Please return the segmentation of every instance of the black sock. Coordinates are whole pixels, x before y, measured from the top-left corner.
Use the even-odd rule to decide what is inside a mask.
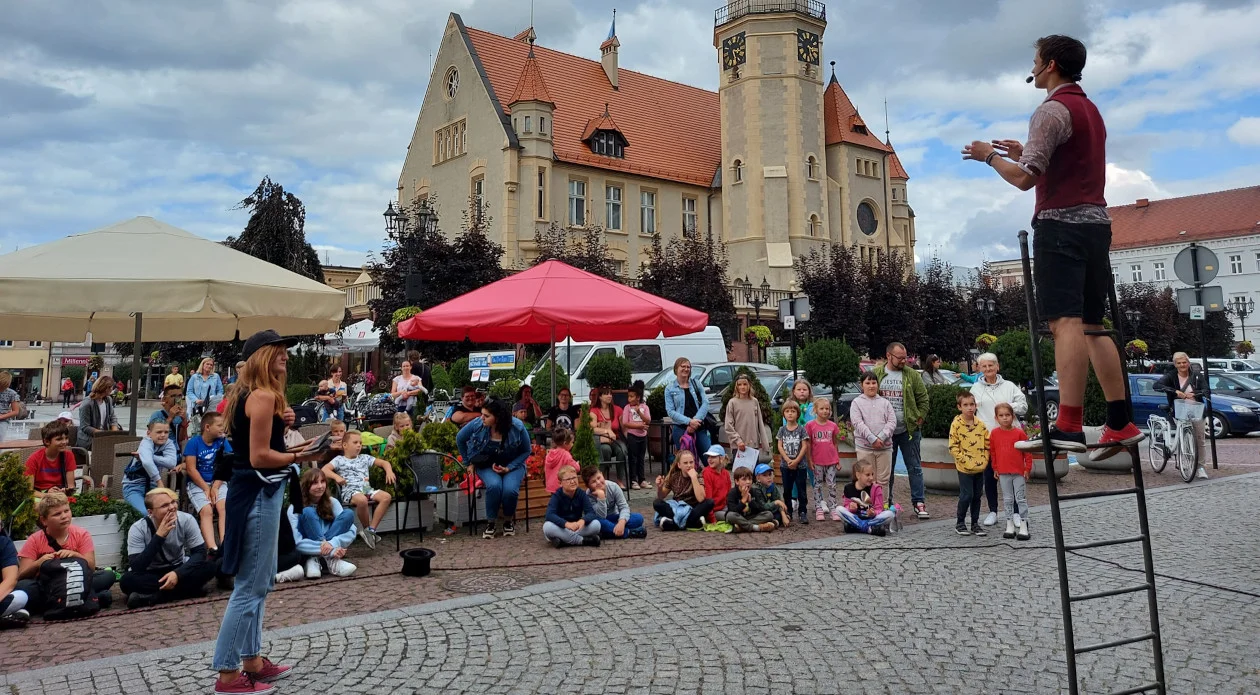
[[[1113,430],[1121,430],[1131,422],[1126,401],[1121,400],[1107,402],[1107,416],[1106,425]]]

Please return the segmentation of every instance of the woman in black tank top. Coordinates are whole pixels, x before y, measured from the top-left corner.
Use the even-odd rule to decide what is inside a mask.
[[[215,692],[250,693],[271,692],[270,682],[285,676],[293,667],[278,665],[261,656],[262,619],[266,597],[273,585],[277,566],[277,539],[285,483],[294,472],[300,455],[286,452],[283,439],[287,348],[297,341],[283,338],[273,331],[261,331],[245,341],[242,354],[245,366],[231,392],[226,409],[235,459],[226,502],[229,521],[223,544],[222,572],[237,577],[216,643],[213,666],[219,674]]]

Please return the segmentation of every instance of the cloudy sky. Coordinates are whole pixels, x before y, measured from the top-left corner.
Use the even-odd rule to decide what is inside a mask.
[[[510,35],[530,24],[530,0],[203,0],[193,3],[152,0],[0,0],[0,253],[139,215],[151,215],[216,240],[241,231],[247,216],[233,207],[267,174],[303,199],[308,209],[307,237],[334,263],[357,265],[383,240],[381,211],[392,194],[448,13],[459,12],[467,25]],[[959,161],[959,147],[976,138],[1025,138],[1027,117],[1041,96],[1023,81],[1032,60],[1031,42],[1045,33],[1068,33],[1084,39],[1090,51],[1083,87],[1097,100],[1110,126],[1108,200],[1114,204],[1259,184],[1260,178],[1260,0],[1057,0],[842,0],[828,2],[823,61],[837,62],[837,75],[874,130],[882,130],[884,98],[888,99],[893,142],[911,176],[909,195],[917,214],[920,257],[934,252],[962,265],[1014,256],[1014,233],[1029,220],[1033,196],[1008,187],[983,165]],[[719,0],[534,0],[533,15],[540,44],[596,59],[615,6],[622,66],[713,90],[718,80],[711,21]]]

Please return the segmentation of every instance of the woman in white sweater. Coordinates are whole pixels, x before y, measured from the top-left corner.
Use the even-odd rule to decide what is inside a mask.
[[[998,372],[1000,366],[997,356],[989,351],[977,357],[977,364],[982,374],[971,387],[970,391],[976,400],[977,408],[976,415],[990,431],[998,427],[994,410],[999,403],[1009,403],[1019,421],[1026,415],[1028,407],[1026,396],[1014,382],[1004,380]],[[990,466],[984,469],[984,480],[985,494],[989,510],[983,522],[987,527],[996,524],[998,499],[997,488],[997,481]],[[1026,514],[1026,510],[1017,510],[1016,513]]]

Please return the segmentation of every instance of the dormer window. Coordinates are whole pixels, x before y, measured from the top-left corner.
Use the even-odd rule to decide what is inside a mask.
[[[592,152],[599,155],[618,158],[624,158],[624,139],[618,132],[609,130],[598,130],[589,138],[588,143]]]

